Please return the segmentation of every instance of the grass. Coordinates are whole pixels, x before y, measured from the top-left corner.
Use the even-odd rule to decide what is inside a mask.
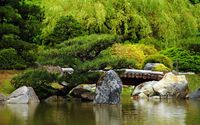
[[[19,73],[21,71],[11,70],[0,70],[0,93],[6,95],[7,95],[14,91],[16,89],[11,85],[10,81],[13,77]]]
[[[196,74],[194,75],[186,75],[186,79],[187,78],[189,85],[188,83],[189,87],[189,90],[192,92],[198,89],[199,87],[200,89],[200,74]]]

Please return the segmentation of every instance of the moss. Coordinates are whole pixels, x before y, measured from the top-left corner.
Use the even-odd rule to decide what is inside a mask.
[[[162,64],[159,64],[155,66],[155,68],[154,66],[152,70],[155,71],[169,72],[171,70],[169,68]]]

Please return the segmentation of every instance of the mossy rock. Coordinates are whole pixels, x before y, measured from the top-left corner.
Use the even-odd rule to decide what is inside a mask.
[[[171,70],[163,64],[159,64],[155,65],[152,69],[154,71],[168,72]]]

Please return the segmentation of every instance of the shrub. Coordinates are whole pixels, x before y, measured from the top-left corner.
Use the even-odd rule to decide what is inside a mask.
[[[82,35],[84,33],[83,30],[83,29],[80,23],[71,16],[62,16],[64,17],[59,17],[61,18],[57,21],[55,26],[51,34],[46,37],[44,41],[46,45],[50,44],[55,45],[53,44],[58,44],[64,41],[74,37]]]
[[[131,44],[124,44],[126,45],[120,44],[114,44],[112,47],[112,52],[113,54],[118,56],[121,57],[127,58],[130,59],[134,59],[139,63],[140,63],[144,60],[145,56],[143,51],[137,48],[135,45]]]
[[[182,49],[183,48],[171,48],[161,51],[161,54],[163,54],[167,56],[173,60],[173,62],[177,62],[178,63],[178,67],[180,71],[187,71],[200,72],[200,55],[197,53],[191,53],[190,51]],[[176,65],[176,63],[174,63],[174,68]]]
[[[189,37],[191,38],[183,39],[179,40],[180,44],[180,48],[181,47],[192,52],[199,53],[200,53],[200,37]]]
[[[149,45],[153,46],[152,45],[158,50],[162,50],[160,49],[164,48],[165,45],[164,44],[166,43],[160,40],[158,40],[154,38],[149,37],[151,38],[147,37],[147,38],[142,39],[138,42],[141,44]]]
[[[6,49],[0,50],[0,69],[22,69],[26,68],[26,65],[24,60],[18,55],[17,54],[16,50],[11,48],[10,49]]]
[[[2,82],[4,83],[0,84],[0,93],[4,93],[3,94],[7,95],[14,91],[14,88],[9,81],[10,80],[6,80],[4,81]]]
[[[168,72],[170,71],[170,69],[164,65],[163,64],[159,64],[155,66],[155,68],[154,66],[152,70],[155,71]]]
[[[147,63],[161,63],[168,67],[168,68],[172,69],[173,63],[171,59],[164,55],[158,54],[154,54],[156,55],[151,55],[147,57],[144,61],[143,66]]]
[[[153,46],[147,45],[146,46],[143,44],[114,44],[111,49],[114,56],[115,55],[119,57],[117,58],[121,57],[119,58],[129,59],[130,61],[130,59],[134,60],[135,64],[135,68],[141,68],[141,65],[145,59],[145,57],[150,56],[148,55],[156,54],[157,52],[157,51]]]
[[[50,73],[45,70],[40,69],[36,69],[34,70],[28,70],[21,74],[15,77],[11,80],[11,84],[16,88],[20,87],[26,85],[24,86],[29,86],[33,88],[40,99],[43,99],[55,93],[57,91],[51,85],[51,84],[59,79],[57,74]]]

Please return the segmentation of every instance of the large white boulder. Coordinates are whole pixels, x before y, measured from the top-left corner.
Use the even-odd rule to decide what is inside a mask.
[[[36,103],[40,102],[37,96],[32,87],[29,87],[23,86],[17,89],[13,92],[11,93],[6,102],[8,103],[21,104]]]
[[[170,97],[175,98],[185,98],[188,93],[189,89],[188,88],[188,81],[186,79],[185,75],[176,75],[170,72],[170,73],[165,74],[165,76],[159,81],[155,84],[153,85],[153,89],[157,94],[158,92],[160,96],[164,96],[168,98]]]

